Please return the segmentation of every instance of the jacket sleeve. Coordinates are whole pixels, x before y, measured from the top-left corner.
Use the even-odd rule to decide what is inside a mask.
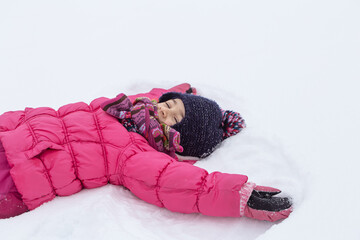
[[[241,196],[241,190],[247,181],[247,176],[238,174],[230,174],[218,172],[208,173],[206,170],[190,164],[179,162],[167,155],[163,153],[155,151],[148,151],[135,154],[127,160],[123,170],[123,185],[129,189],[135,195],[147,202],[158,206],[163,207],[175,212],[186,213],[200,213],[211,216],[240,217],[240,205],[241,199],[248,198],[248,196]]]
[[[151,99],[151,100],[155,100],[158,101],[162,94],[169,92],[177,92],[184,93],[190,89],[191,87],[191,85],[187,83],[183,83],[183,84],[178,85],[171,88],[170,89],[154,88],[149,92],[145,93],[140,93],[135,95],[127,96],[130,98],[131,102],[134,102],[136,98],[141,97],[147,97]],[[196,91],[192,93],[196,95]]]

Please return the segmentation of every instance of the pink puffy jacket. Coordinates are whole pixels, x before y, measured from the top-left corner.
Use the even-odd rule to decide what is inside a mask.
[[[109,183],[126,187],[135,195],[147,202],[176,212],[187,213],[193,213],[197,212],[207,215],[218,216],[241,217],[244,213],[240,209],[241,198],[245,205],[249,194],[242,196],[241,191],[248,178],[244,175],[215,172],[209,174],[206,170],[187,163],[180,162],[163,153],[155,151],[141,135],[126,130],[117,120],[103,111],[99,106],[106,98],[98,98],[88,104],[81,102],[63,106],[57,110],[48,107],[34,108],[27,108],[23,111],[14,111],[5,113],[0,116],[0,139],[3,145],[11,169],[10,173],[24,202],[31,211],[43,203],[51,200],[57,196],[67,196],[78,192],[84,188],[96,188]],[[151,98],[157,98],[164,92],[169,90],[155,89],[148,94]]]

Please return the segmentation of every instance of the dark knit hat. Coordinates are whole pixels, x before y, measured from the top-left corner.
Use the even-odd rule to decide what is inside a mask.
[[[222,113],[220,108],[216,102],[200,96],[175,92],[164,93],[160,98],[158,102],[164,102],[173,99],[178,98],[183,101],[185,109],[185,117],[178,123],[172,126],[172,127],[180,133],[180,144],[184,149],[183,153],[178,153],[184,156],[191,156],[203,158],[212,153],[217,145],[221,142],[223,138],[222,117]]]

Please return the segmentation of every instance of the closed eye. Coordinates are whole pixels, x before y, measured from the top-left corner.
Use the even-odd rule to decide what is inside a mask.
[[[169,109],[170,107],[170,106],[166,101],[165,104],[166,104]]]

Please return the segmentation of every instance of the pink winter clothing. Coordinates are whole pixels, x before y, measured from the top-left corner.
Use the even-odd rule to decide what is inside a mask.
[[[0,117],[0,140],[3,145],[10,168],[10,173],[26,207],[31,210],[52,199],[56,196],[67,196],[78,192],[84,188],[96,188],[110,183],[128,188],[132,193],[147,202],[176,212],[187,213],[200,213],[212,216],[239,217],[245,213],[240,213],[240,200],[250,197],[239,193],[247,180],[247,176],[236,174],[229,174],[217,172],[209,173],[203,169],[177,160],[152,148],[142,136],[136,133],[127,131],[116,119],[105,112],[100,108],[100,104],[109,99],[101,97],[94,100],[89,105],[82,102],[65,105],[57,110],[45,107],[39,108],[27,108],[23,111],[16,111],[4,113]],[[156,89],[150,92],[156,99],[164,92],[170,90]],[[181,91],[189,89],[189,85],[183,85]]]
[[[0,141],[0,219],[18,215],[27,211],[28,210],[26,206],[23,202],[19,193],[18,193],[10,174],[10,167],[7,161],[4,149]]]
[[[9,173],[10,169],[10,167],[8,163],[6,158],[5,151],[1,142],[0,143],[0,188],[0,198],[1,200],[2,196],[9,192],[17,192],[16,188]]]

